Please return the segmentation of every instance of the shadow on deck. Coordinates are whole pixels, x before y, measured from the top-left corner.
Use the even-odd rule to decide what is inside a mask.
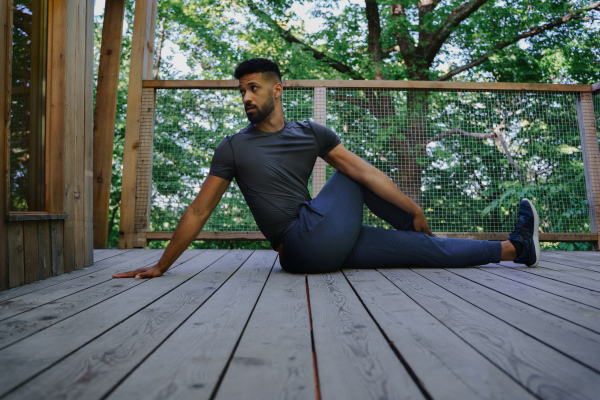
[[[530,269],[508,263],[461,269],[411,269],[345,270],[340,273],[306,276],[283,273],[273,251],[187,250],[165,277],[149,280],[111,279],[111,274],[151,264],[160,258],[161,250],[96,250],[95,266],[0,293],[0,399],[152,399],[156,398],[235,399],[427,399],[550,399],[559,398],[598,399],[600,391],[600,253],[546,252],[538,269]]]

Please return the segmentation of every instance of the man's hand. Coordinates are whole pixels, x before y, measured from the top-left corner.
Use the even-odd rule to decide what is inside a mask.
[[[426,234],[430,236],[435,236],[428,226],[428,222],[423,212],[421,211],[414,216],[413,223],[414,227],[417,232],[421,232]]]
[[[142,268],[132,271],[116,274],[111,277],[116,278],[128,278],[135,277],[135,279],[141,279],[157,277],[163,275],[163,271],[156,265],[148,267]]]

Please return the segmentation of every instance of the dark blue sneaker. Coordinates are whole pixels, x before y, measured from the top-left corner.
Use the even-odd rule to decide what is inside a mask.
[[[522,252],[513,262],[524,264],[530,267],[536,267],[540,260],[540,248],[538,235],[539,219],[537,212],[530,200],[526,199],[522,199],[519,208],[518,220],[515,224],[515,229],[509,234],[509,241],[517,242],[522,245]]]

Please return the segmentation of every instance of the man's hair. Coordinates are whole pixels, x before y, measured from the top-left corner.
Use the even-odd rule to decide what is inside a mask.
[[[264,73],[272,76],[272,77],[277,79],[279,83],[282,83],[282,79],[280,71],[278,65],[274,62],[270,60],[263,58],[254,58],[242,62],[235,68],[234,75],[235,79],[239,79],[245,75],[253,73]]]

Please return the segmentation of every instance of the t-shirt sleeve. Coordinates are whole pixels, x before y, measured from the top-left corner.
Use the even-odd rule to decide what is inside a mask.
[[[324,126],[311,122],[311,126],[320,145],[320,150],[319,157],[323,158],[332,150],[341,143],[341,141],[334,131]]]
[[[212,159],[209,174],[231,181],[232,181],[235,175],[235,167],[233,149],[229,137],[225,137],[216,149]]]

